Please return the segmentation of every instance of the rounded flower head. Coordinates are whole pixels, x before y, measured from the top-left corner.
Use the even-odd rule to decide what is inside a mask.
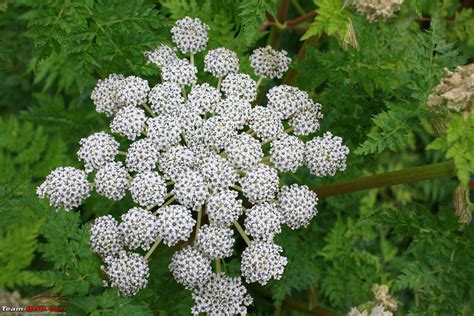
[[[174,277],[177,282],[183,285],[188,289],[191,289],[204,283],[212,276],[211,261],[207,258],[199,251],[187,245],[187,247],[174,253],[169,268]]]
[[[180,205],[171,205],[159,209],[158,224],[158,232],[160,237],[163,238],[163,243],[169,246],[174,246],[180,241],[187,240],[191,234],[194,226],[196,222],[192,216],[191,211],[185,207]]]
[[[238,57],[236,53],[226,48],[219,48],[208,51],[204,59],[204,70],[210,73],[214,76],[220,78],[224,77],[230,74],[234,74],[238,72],[240,64]]]
[[[234,241],[233,234],[233,230],[227,227],[215,225],[203,225],[200,230],[196,241],[196,245],[198,249],[210,259],[214,259],[230,257],[232,253]]]
[[[254,107],[250,116],[249,126],[252,130],[256,132],[257,136],[263,141],[268,141],[276,138],[281,135],[284,131],[283,125],[279,113],[269,108],[261,106]]]
[[[200,19],[196,18],[192,18],[187,16],[187,17],[177,21],[171,30],[173,43],[174,42],[182,53],[195,53],[204,50],[207,44],[208,40],[208,36],[209,26],[203,23]]]
[[[250,102],[255,101],[257,94],[257,88],[256,83],[249,75],[240,73],[241,74],[230,74],[226,76],[222,83],[222,89],[227,97],[232,97],[239,98],[245,101]]]
[[[346,166],[346,157],[349,152],[349,148],[342,144],[342,137],[334,136],[330,132],[326,132],[322,137],[316,137],[314,138],[306,144],[306,159],[307,165],[311,173],[319,177],[330,176],[334,176],[336,172],[345,170]]]
[[[164,67],[167,64],[178,58],[176,54],[176,48],[173,48],[169,46],[162,44],[152,51],[148,51],[144,52],[145,57],[147,57],[149,63],[153,63],[154,64],[160,68]]]
[[[248,102],[235,97],[231,97],[222,101],[218,104],[216,109],[216,113],[224,117],[230,122],[238,129],[242,129],[249,119],[252,109],[252,105]]]
[[[181,92],[180,86],[175,83],[169,82],[165,82],[160,84],[155,85],[151,90],[148,96],[148,99],[151,107],[156,114],[164,114],[175,115],[179,113],[185,102]]]
[[[148,119],[147,124],[148,126],[147,131],[147,135],[149,139],[155,143],[160,150],[166,149],[170,147],[179,143],[181,139],[181,125],[179,120],[176,116],[166,115],[160,115],[153,118]]]
[[[305,146],[304,142],[295,136],[283,134],[285,135],[271,142],[271,147],[270,151],[271,157],[271,161],[276,168],[281,171],[286,172],[296,172],[298,168],[304,164]]]
[[[242,275],[248,283],[258,282],[263,285],[272,279],[281,279],[288,261],[286,257],[281,256],[282,248],[279,246],[271,242],[259,241],[255,241],[242,252],[241,269]]]
[[[187,106],[189,103],[183,107],[179,112],[177,116],[181,124],[181,127],[183,131],[183,136],[185,139],[203,125],[204,120],[201,116],[199,109],[193,107]]]
[[[193,209],[197,209],[205,203],[207,198],[209,194],[208,184],[205,178],[198,172],[190,170],[177,177],[173,189],[173,193],[179,203],[185,206]]]
[[[132,197],[133,201],[144,207],[148,207],[156,205],[160,205],[164,203],[167,192],[166,184],[158,172],[154,171],[148,171],[141,173],[137,174],[131,183],[130,190]]]
[[[182,174],[190,169],[195,163],[195,156],[193,152],[188,148],[184,146],[178,145],[171,148],[162,154],[159,161],[160,169],[168,178],[174,180]]]
[[[211,222],[219,225],[228,226],[230,225],[239,218],[243,211],[242,200],[238,199],[238,192],[226,189],[222,191],[215,193],[209,197],[207,204],[206,212]]]
[[[213,149],[220,150],[224,148],[229,142],[232,139],[237,135],[235,128],[235,124],[226,117],[218,116],[214,116],[206,120],[205,120],[202,126],[202,131],[203,141],[208,147]]]
[[[142,172],[149,171],[154,169],[159,158],[159,150],[155,143],[148,139],[141,139],[131,144],[128,150],[126,158],[126,164],[129,171],[134,172]]]
[[[134,207],[121,216],[122,221],[119,225],[119,229],[124,241],[125,245],[130,249],[142,248],[144,250],[148,250],[152,244],[158,239],[158,224],[157,217],[150,212],[138,207]]]
[[[117,288],[121,296],[132,296],[137,294],[140,289],[145,288],[148,282],[149,272],[149,268],[147,262],[143,257],[136,253],[121,251],[118,256],[108,256],[105,260],[108,265],[105,270],[107,276],[111,287]]]
[[[400,8],[404,0],[353,0],[352,2],[358,12],[366,16],[370,22],[380,21],[384,21],[393,16]]]
[[[253,203],[263,202],[268,201],[274,198],[278,190],[279,186],[279,178],[276,170],[266,165],[260,164],[245,175],[241,180],[241,184],[244,195]]]
[[[72,167],[59,167],[54,170],[47,176],[45,180],[36,190],[38,196],[42,198],[47,197],[49,200],[50,205],[56,208],[64,207],[66,211],[79,206],[82,202],[84,200],[90,196],[91,187],[88,181],[86,172]]]
[[[197,68],[186,60],[179,59],[175,59],[166,65],[162,69],[162,77],[165,82],[171,82],[176,84],[180,86],[180,87],[195,84],[197,81]]]
[[[227,156],[227,160],[236,168],[246,170],[253,168],[258,162],[260,162],[264,155],[260,142],[246,133],[238,135],[231,140],[226,147]]]
[[[122,250],[123,246],[123,240],[118,228],[118,223],[111,215],[107,215],[96,218],[93,224],[90,229],[90,240],[89,242],[91,250],[96,253],[103,257],[114,255],[118,253]]]
[[[191,91],[188,96],[188,104],[189,106],[198,110],[198,112],[204,114],[208,112],[214,112],[216,108],[216,105],[220,102],[221,98],[221,94],[217,89],[211,86],[207,83],[203,83],[205,84],[196,85]]]
[[[130,76],[125,78],[116,93],[117,101],[125,106],[138,106],[145,102],[149,93],[150,89],[147,81],[138,77],[134,76]]]
[[[309,224],[311,219],[318,213],[316,208],[318,200],[317,195],[306,186],[302,186],[295,184],[292,185],[282,187],[278,197],[279,204],[281,211],[283,222],[287,224],[292,229],[296,229],[304,226],[305,228]]]
[[[321,112],[321,104],[315,103],[310,99],[306,105],[296,112],[290,120],[290,124],[294,130],[294,134],[299,135],[308,135],[317,131],[320,127],[319,120],[324,116]]]
[[[291,62],[291,58],[289,58],[287,52],[283,50],[279,51],[274,50],[271,46],[267,46],[263,48],[258,48],[254,50],[250,57],[250,63],[256,74],[261,77],[270,78],[281,78],[284,72],[288,71],[288,67]]]
[[[246,288],[242,285],[240,278],[234,278],[227,276],[223,273],[213,274],[209,280],[196,289],[194,291],[192,295],[195,303],[191,310],[194,315],[202,313],[215,316],[222,315],[247,315],[247,308],[252,302],[252,298],[247,292]]]
[[[126,137],[132,141],[136,139],[140,135],[144,128],[147,118],[144,110],[133,106],[128,106],[120,109],[115,116],[110,125],[111,131],[119,134]]]
[[[237,182],[238,176],[236,170],[232,167],[228,161],[217,154],[209,153],[207,157],[203,158],[199,169],[201,173],[209,182],[209,187],[214,190],[220,190],[225,189],[233,185]]]
[[[115,74],[111,74],[108,78],[102,80],[98,80],[97,84],[91,94],[91,98],[95,106],[98,113],[103,113],[109,116],[114,115],[123,105],[118,101],[117,96],[117,92],[119,91],[124,80],[124,76]]]
[[[280,115],[281,119],[286,119],[293,115],[296,112],[304,107],[310,100],[308,95],[306,92],[302,91],[296,87],[285,85],[280,85],[272,88],[268,91],[267,95],[268,102],[267,107],[275,111]]]
[[[126,195],[126,191],[129,187],[129,176],[128,172],[123,165],[122,162],[110,162],[103,167],[98,170],[95,176],[94,183],[96,192],[101,195],[107,198],[117,201],[122,199]]]
[[[114,137],[104,132],[98,132],[93,134],[86,138],[82,138],[79,143],[81,147],[77,153],[79,161],[85,161],[85,170],[88,172],[99,169],[108,163],[113,161],[118,152],[119,146],[120,145],[114,138]]]
[[[245,232],[251,236],[255,239],[262,240],[272,240],[275,236],[281,232],[281,215],[279,210],[274,203],[263,203],[255,205],[247,211],[246,217],[244,223],[245,228]]]

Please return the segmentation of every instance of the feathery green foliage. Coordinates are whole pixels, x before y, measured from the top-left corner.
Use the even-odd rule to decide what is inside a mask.
[[[57,212],[36,196],[35,189],[51,170],[59,166],[83,166],[75,159],[79,140],[95,132],[109,129],[109,118],[95,112],[89,96],[97,81],[113,73],[136,75],[148,80],[151,87],[159,82],[159,70],[148,62],[143,53],[163,43],[170,44],[170,30],[175,21],[186,16],[197,17],[210,26],[208,49],[225,46],[238,54],[242,72],[252,73],[248,57],[255,48],[271,44],[289,52],[292,75],[276,80],[264,80],[260,87],[262,95],[274,85],[291,81],[322,106],[324,117],[317,135],[330,131],[341,137],[350,149],[346,171],[329,178],[314,177],[303,167],[294,175],[284,174],[281,184],[301,183],[313,188],[348,179],[452,159],[456,167],[457,177],[321,198],[318,203],[318,214],[306,229],[291,230],[286,227],[274,240],[283,249],[289,263],[281,280],[273,280],[267,285],[252,284],[248,288],[255,301],[248,311],[252,315],[301,315],[308,313],[344,315],[352,308],[373,300],[372,285],[386,284],[399,305],[395,315],[472,315],[474,311],[473,224],[460,224],[453,210],[453,192],[458,183],[468,188],[474,172],[474,115],[454,113],[441,117],[426,106],[427,98],[442,78],[444,69],[454,70],[457,66],[474,62],[473,22],[473,7],[461,0],[405,0],[399,12],[385,22],[370,22],[346,0],[301,1],[269,0],[140,0],[136,1],[114,0],[19,0],[0,3],[0,171],[0,290],[17,290],[26,298],[53,292],[71,315],[188,315],[193,302],[190,293],[174,280],[168,269],[172,254],[183,245],[169,248],[160,245],[151,258],[149,285],[133,297],[119,297],[116,289],[103,287],[102,260],[89,249],[90,220],[109,213],[117,219],[133,205],[129,194],[120,202],[109,201],[94,193],[78,210]],[[239,258],[235,256],[222,264],[223,270],[234,277],[240,274]],[[442,119],[445,133],[435,134],[431,119]],[[208,73],[199,73],[199,82],[218,83]],[[203,66],[204,53],[196,53],[195,60],[199,68]],[[473,200],[471,189],[463,201],[467,206]],[[285,16],[287,20],[276,23],[268,17]],[[239,239],[236,246],[241,251],[246,245]]]

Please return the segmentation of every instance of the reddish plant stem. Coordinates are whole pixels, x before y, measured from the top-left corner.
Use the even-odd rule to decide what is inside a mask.
[[[279,8],[277,14],[277,19],[280,23],[281,22],[285,21],[287,13],[289,6],[289,0],[281,0],[279,6]]]
[[[259,30],[259,31],[263,31],[269,27],[274,26],[282,30],[287,29],[294,28],[305,21],[310,19],[316,15],[316,12],[317,11],[313,10],[293,19],[282,22],[278,20],[277,20],[267,12],[265,13],[267,18],[267,19]]]
[[[277,50],[280,44],[282,30],[278,27],[276,25],[282,25],[282,22],[285,21],[289,5],[289,0],[281,0],[279,6],[277,14],[276,21],[274,20],[277,24],[273,26],[270,33],[268,40],[268,45]],[[270,14],[266,13],[268,19],[269,15]]]
[[[307,20],[312,18],[312,17],[316,16],[316,10],[313,10],[308,12],[303,15],[288,21],[284,24],[287,27],[293,27]]]
[[[432,164],[395,171],[343,181],[343,182],[320,186],[313,189],[319,197],[326,197],[371,189],[426,180],[444,177],[451,177],[455,175],[455,167],[452,161],[443,162]]]

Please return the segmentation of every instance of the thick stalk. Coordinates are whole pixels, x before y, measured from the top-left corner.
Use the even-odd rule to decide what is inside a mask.
[[[282,31],[278,26],[274,25],[271,29],[267,44],[271,46],[272,48],[277,49],[279,47],[281,39]],[[279,6],[276,18],[276,22],[281,24],[285,21],[289,5],[289,0],[281,0]]]
[[[220,258],[218,258],[215,260],[216,272],[216,273],[220,273],[222,271],[221,266]]]
[[[437,163],[416,167],[369,176],[357,178],[337,183],[320,186],[312,189],[317,193],[318,197],[325,197],[360,191],[376,188],[408,183],[443,177],[450,177],[455,175],[455,167],[453,161],[447,161],[445,162]]]

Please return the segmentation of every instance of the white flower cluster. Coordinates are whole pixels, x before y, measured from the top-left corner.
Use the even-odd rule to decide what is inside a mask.
[[[258,48],[254,50],[250,57],[250,63],[256,74],[261,77],[268,78],[281,78],[284,73],[288,70],[288,67],[291,62],[291,58],[287,57],[287,51],[278,51],[274,50],[271,46],[267,46],[263,48]]]
[[[141,289],[147,286],[149,274],[149,268],[145,259],[137,253],[133,253],[122,250],[115,256],[109,256],[104,259],[108,266],[104,270],[108,277],[109,283],[106,284],[118,289],[119,293],[124,296],[129,296],[137,294],[140,289]]]
[[[72,167],[56,168],[38,189],[38,196],[48,197],[52,206],[69,210],[80,205],[90,194],[93,188],[102,196],[119,201],[128,194],[137,205],[126,212],[117,221],[110,214],[97,218],[90,230],[90,246],[107,264],[104,270],[111,286],[116,287],[121,295],[133,295],[147,284],[149,274],[147,261],[160,242],[179,248],[173,256],[169,268],[178,283],[192,290],[195,303],[192,313],[206,312],[211,315],[245,314],[252,300],[241,282],[266,284],[272,279],[280,279],[288,262],[281,247],[274,243],[274,237],[281,232],[283,223],[293,229],[307,226],[315,215],[318,198],[307,186],[296,184],[281,187],[279,172],[294,172],[305,166],[317,177],[330,176],[345,169],[348,150],[340,138],[328,132],[321,137],[316,136],[322,116],[321,105],[312,101],[307,93],[295,87],[280,85],[271,88],[263,102],[257,105],[258,83],[247,74],[239,73],[239,60],[234,52],[224,48],[211,49],[204,58],[204,69],[215,77],[217,84],[197,83],[197,69],[194,65],[194,54],[203,50],[207,45],[209,27],[199,20],[187,17],[176,23],[172,30],[176,48],[164,45],[145,53],[150,62],[160,68],[163,82],[150,88],[146,80],[133,76],[112,75],[98,82],[91,97],[98,111],[112,117],[110,128],[114,136],[99,132],[81,140],[77,158],[84,163],[84,171]],[[261,78],[281,78],[290,62],[286,52],[266,47],[254,51],[250,59],[255,72]],[[221,261],[234,255],[235,235],[234,227],[248,245],[241,255],[241,278],[231,278],[220,271]],[[121,149],[120,138],[130,145]],[[181,54],[190,54],[190,59],[180,59]],[[148,251],[144,256],[131,252]],[[211,260],[217,261],[214,273]]]

